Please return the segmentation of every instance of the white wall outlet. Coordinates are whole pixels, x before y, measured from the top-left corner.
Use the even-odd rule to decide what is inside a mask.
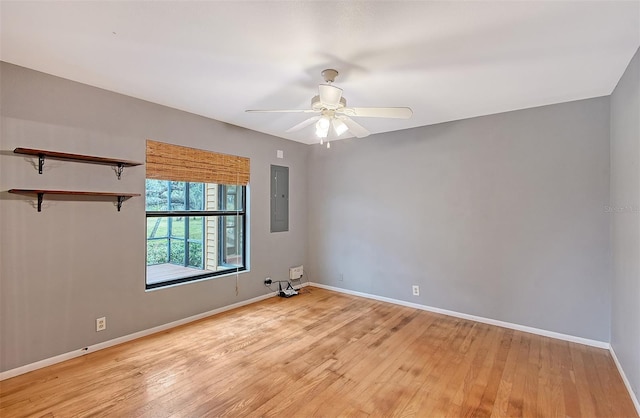
[[[283,150],[277,150],[277,158],[281,159],[284,158],[284,154]]]
[[[414,296],[419,296],[420,291],[419,286],[420,285],[413,285],[412,287],[412,291]]]
[[[338,281],[342,282],[344,281],[344,277],[343,273],[340,273],[338,277]]]
[[[96,318],[96,330],[97,332],[102,331],[106,329],[106,317]]]

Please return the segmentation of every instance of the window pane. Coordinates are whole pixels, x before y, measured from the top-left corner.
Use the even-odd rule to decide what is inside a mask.
[[[168,233],[169,237],[174,238],[185,238],[185,217],[169,217],[168,220],[169,229]]]
[[[243,193],[244,187],[231,185],[221,185],[192,182],[182,182],[146,179],[146,211],[179,211],[190,210],[194,211],[213,210],[234,211],[243,209]]]
[[[168,239],[159,239],[157,240],[147,240],[147,265],[153,265],[167,263],[168,261]]]
[[[197,240],[202,241],[203,239],[204,228],[203,227],[204,217],[188,217],[189,227],[189,240]]]
[[[228,250],[231,254],[235,254],[236,239],[235,238],[235,229],[233,228],[227,228],[226,233],[226,246]]]
[[[146,179],[146,210],[155,211],[168,210],[168,186],[169,182],[161,180]]]
[[[189,250],[188,267],[198,268],[201,269],[202,267],[203,258],[202,243],[200,242],[189,242],[188,244]]]
[[[243,210],[242,205],[242,193],[243,187],[239,186],[229,185],[219,185],[220,189],[219,210],[232,211]]]
[[[242,238],[243,234],[242,229],[242,222],[239,216],[225,216],[224,218],[225,232],[223,242],[223,264],[231,266],[243,266],[242,253]]]
[[[147,218],[147,238],[159,238],[168,237],[168,218]]]
[[[169,185],[170,195],[170,206],[169,210],[173,210],[176,211],[181,210],[185,210],[185,196],[186,182],[176,182],[172,181]]]
[[[173,264],[181,265],[185,265],[185,241],[177,239],[169,239],[170,251],[170,258],[169,262]]]
[[[189,205],[188,210],[204,210],[204,183],[188,183],[189,191]]]

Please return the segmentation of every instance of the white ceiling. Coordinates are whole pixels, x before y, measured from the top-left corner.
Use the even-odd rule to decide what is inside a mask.
[[[392,131],[459,119],[610,94],[640,43],[640,1],[475,1],[463,2],[391,1],[262,1],[139,1],[71,2],[1,1],[0,6],[1,28],[0,60],[303,143],[317,143],[312,127],[288,135],[284,131],[309,116],[305,114],[245,114],[244,109],[308,108],[321,80],[320,71],[328,67],[341,71],[334,85],[342,88],[350,106],[410,106],[415,113],[410,120],[355,119],[373,133]]]

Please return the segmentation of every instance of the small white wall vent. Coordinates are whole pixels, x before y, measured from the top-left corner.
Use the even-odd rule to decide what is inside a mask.
[[[303,275],[303,265],[299,265],[301,266],[291,267],[289,270],[289,279],[292,280],[300,280],[300,279]]]

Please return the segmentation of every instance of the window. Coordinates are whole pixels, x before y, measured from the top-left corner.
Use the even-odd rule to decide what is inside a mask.
[[[196,157],[205,156],[206,163],[193,162],[193,154],[188,159],[188,164],[181,165],[179,174],[166,172],[167,164],[154,168],[155,162],[150,162],[150,143],[161,147],[163,155],[178,148],[182,151],[184,147],[147,141],[146,224],[147,255],[146,260],[146,288],[151,289],[246,270],[246,233],[247,225],[246,202],[247,187],[240,180],[228,185],[219,182],[186,181],[190,177],[202,179],[202,172],[184,174],[186,167],[205,167],[204,177],[208,179],[229,181],[229,172],[225,171],[224,176],[215,176],[216,165],[224,164],[218,161],[208,165],[209,160],[222,156],[225,160],[242,158],[186,148],[187,152],[199,151]],[[248,158],[246,167],[248,173]],[[225,164],[226,170],[230,164]]]

